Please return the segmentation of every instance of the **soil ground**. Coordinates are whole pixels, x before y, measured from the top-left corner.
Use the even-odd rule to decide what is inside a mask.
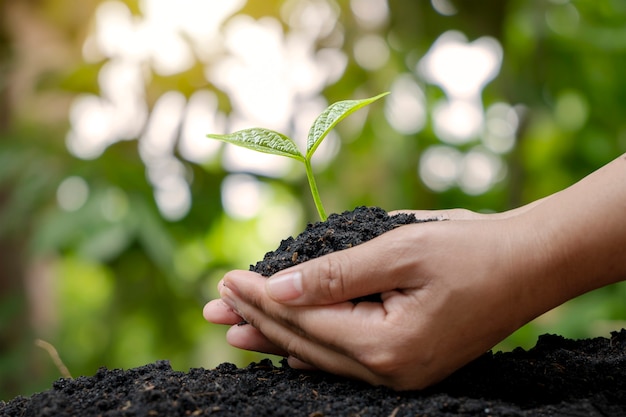
[[[102,368],[94,376],[57,380],[50,390],[26,398],[18,397],[7,403],[0,403],[0,416],[22,417],[47,416],[117,417],[146,416],[217,416],[222,417],[299,416],[312,417],[335,416],[377,416],[391,417],[414,416],[444,417],[459,416],[581,416],[626,416],[626,329],[605,338],[587,339],[576,341],[548,335],[540,337],[535,347],[527,351],[520,349],[505,353],[487,353],[435,386],[420,392],[397,392],[321,373],[294,370],[285,365],[275,366],[268,360],[240,369],[228,363],[211,370],[193,368],[187,372],[173,371],[167,360],[128,370],[109,370]]]
[[[540,336],[535,347],[527,351],[519,348],[511,352],[486,353],[437,385],[423,391],[397,392],[381,387],[375,387],[323,373],[292,370],[285,363],[275,367],[269,359],[240,369],[231,364],[223,364],[214,369],[191,369],[187,372],[173,371],[166,360],[127,370],[101,368],[94,376],[57,380],[49,390],[27,397],[17,397],[7,403],[0,401],[0,417],[75,416],[129,417],[134,416],[301,416],[312,417],[335,416],[383,416],[390,417],[413,416],[626,416],[626,329],[605,338],[571,340],[552,335]],[[268,276],[281,269],[333,251],[347,248],[366,241],[398,226],[419,221],[412,216],[404,215],[390,217],[381,209],[361,207],[352,212],[329,216],[328,222],[309,225],[300,236],[283,241],[280,247],[250,269]]]

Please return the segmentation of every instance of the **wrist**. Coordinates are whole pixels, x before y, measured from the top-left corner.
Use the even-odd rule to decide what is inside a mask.
[[[551,242],[543,227],[539,224],[529,210],[510,217],[495,220],[493,224],[500,229],[500,241],[496,246],[496,262],[493,266],[493,274],[502,278],[494,282],[497,291],[502,293],[503,306],[511,315],[511,332],[542,314],[566,301],[561,286],[561,280],[554,279],[559,264],[551,252]]]

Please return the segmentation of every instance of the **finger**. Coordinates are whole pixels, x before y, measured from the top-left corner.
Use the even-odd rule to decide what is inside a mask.
[[[484,219],[486,215],[481,213],[479,213],[464,209],[441,209],[439,210],[399,210],[390,212],[389,215],[394,215],[402,213],[413,214],[417,219],[422,220],[477,220]]]
[[[413,266],[410,254],[417,250],[410,242],[411,234],[419,234],[421,229],[433,223],[424,223],[399,227],[372,240],[352,248],[336,252],[308,261],[275,274],[266,281],[266,291],[275,300],[285,304],[298,305],[321,305],[332,304],[403,287],[412,276],[406,272]]]
[[[226,337],[227,342],[232,346],[240,349],[287,357],[289,353],[273,343],[258,330],[249,324],[232,326],[227,332]]]
[[[308,371],[313,371],[318,370],[320,369],[307,363],[293,356],[290,356],[287,358],[288,364],[291,368],[303,370]]]
[[[251,326],[259,331],[271,343],[286,352],[290,362],[297,367],[310,369],[311,367],[335,374],[367,381],[373,384],[383,383],[381,379],[349,355],[337,350],[323,343],[318,343],[314,337],[310,337],[299,330],[288,325],[280,320],[276,320],[252,303],[248,303],[239,297],[239,293],[227,288],[223,290],[226,297],[241,314],[249,321]],[[329,307],[317,308],[317,312],[327,311]],[[285,309],[285,307],[268,299],[267,301]],[[246,346],[245,342],[233,341],[242,346]],[[333,316],[337,322],[342,321],[341,317]],[[355,339],[350,334],[345,339]],[[323,324],[328,325],[328,319]]]
[[[220,299],[216,299],[208,302],[203,309],[203,315],[206,321],[216,324],[233,325],[239,323],[243,320],[235,311]]]
[[[232,274],[226,279],[227,284],[221,291],[222,298],[242,317],[260,330],[265,336],[270,337],[263,328],[258,327],[252,320],[262,312],[263,317],[271,317],[272,321],[309,340],[325,346],[348,356],[352,356],[353,352],[361,352],[379,344],[379,340],[400,326],[405,319],[406,315],[401,301],[408,296],[398,292],[388,294],[385,305],[375,302],[363,302],[356,305],[350,301],[321,307],[313,306],[288,307],[269,298],[264,291],[264,278],[246,275]],[[394,293],[397,299],[392,298]]]
[[[226,288],[232,306],[269,340],[286,351],[289,356],[289,363],[301,369],[312,367],[338,375],[362,380],[374,385],[383,385],[396,389],[408,389],[412,387],[422,387],[434,381],[437,376],[427,367],[431,360],[411,365],[410,357],[393,353],[407,351],[397,330],[406,324],[407,314],[403,314],[385,329],[375,314],[365,314],[364,317],[352,318],[347,307],[352,303],[344,303],[341,309],[336,306],[304,307],[285,306],[275,302],[261,292],[261,299],[265,295],[264,308],[260,308],[253,303],[248,303],[238,296],[239,293]],[[303,324],[301,328],[292,327],[286,322],[275,318],[289,310],[296,315]],[[364,302],[352,307],[360,314],[367,309],[383,310],[382,303],[372,303]],[[396,292],[396,297],[388,293],[389,304],[398,304],[397,299],[408,296]],[[406,371],[407,366],[415,367],[415,371],[402,376],[401,373]],[[277,311],[268,306],[278,307]],[[262,287],[257,286],[257,292]]]
[[[388,216],[395,216],[401,214],[407,214],[414,215],[416,219],[421,220],[432,220],[430,219],[439,220],[449,220],[450,218],[449,213],[445,210],[418,210],[401,209],[388,212]]]

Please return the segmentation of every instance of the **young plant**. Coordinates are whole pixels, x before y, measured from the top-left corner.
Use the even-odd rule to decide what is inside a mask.
[[[212,134],[206,135],[210,138],[216,139],[261,152],[289,157],[304,163],[306,173],[313,199],[321,220],[325,221],[327,217],[321,201],[312,168],[311,161],[313,155],[323,140],[338,123],[349,115],[363,107],[368,105],[388,94],[388,92],[369,98],[360,100],[350,100],[340,101],[332,104],[317,117],[309,131],[307,140],[306,153],[302,154],[293,140],[285,135],[269,129],[261,128],[251,128],[224,135]]]

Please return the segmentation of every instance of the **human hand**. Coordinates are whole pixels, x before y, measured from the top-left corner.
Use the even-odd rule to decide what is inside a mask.
[[[226,337],[228,342],[232,345],[241,349],[250,350],[279,355],[282,356],[287,356],[287,352],[277,346],[274,345],[257,330],[253,327],[241,325],[247,322],[220,298],[208,302],[203,309],[204,318],[212,323],[233,326],[227,333]],[[500,213],[486,215],[474,212],[464,209],[449,209],[445,210],[399,210],[388,213],[391,215],[402,213],[410,213],[419,219],[427,219],[434,218],[440,220],[474,220],[490,218],[494,218],[501,215]],[[234,271],[231,273],[240,274],[257,275],[243,271]],[[222,279],[218,284],[218,291],[221,291],[224,284]],[[295,363],[296,359],[291,357],[289,362]]]
[[[437,381],[484,352],[542,310],[543,304],[524,290],[523,268],[519,268],[514,242],[528,235],[517,231],[515,218],[497,218],[461,210],[448,212],[449,221],[403,226],[357,247],[318,258],[281,272],[268,279],[247,271],[234,271],[226,275],[220,289],[222,299],[210,302],[205,308],[205,317],[214,323],[235,324],[243,318],[253,326],[233,326],[226,335],[230,344],[241,348],[288,356],[290,365],[299,368],[312,367],[398,389],[422,388]],[[382,293],[382,303],[363,302],[355,305],[348,300],[373,293]]]
[[[626,224],[623,219],[626,195],[623,178],[626,171],[626,154],[564,190],[520,208],[499,214],[482,215],[462,210],[435,212],[414,212],[421,217],[437,217],[451,221],[432,222],[403,226],[361,245],[312,260],[285,270],[267,279],[247,271],[234,271],[226,275],[220,286],[221,299],[208,303],[204,310],[205,318],[211,322],[232,325],[244,318],[253,326],[232,326],[227,337],[232,346],[288,356],[290,365],[299,368],[312,367],[398,389],[417,389],[436,382],[479,355],[524,323],[567,300],[594,289],[626,279]],[[380,292],[383,303],[363,302],[355,305],[348,300]]]

